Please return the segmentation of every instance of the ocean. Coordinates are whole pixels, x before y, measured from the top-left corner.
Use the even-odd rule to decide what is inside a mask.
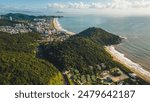
[[[121,53],[122,53],[128,58],[134,62],[139,64],[140,65],[146,70],[150,72],[150,17],[146,16],[147,17],[142,16],[138,16],[122,17],[115,17],[96,15],[66,15],[62,18],[58,20],[63,28],[73,32],[78,33],[90,27],[99,27],[105,29],[105,30],[114,34],[122,36],[128,38],[125,40],[120,44],[116,46],[116,49]]]

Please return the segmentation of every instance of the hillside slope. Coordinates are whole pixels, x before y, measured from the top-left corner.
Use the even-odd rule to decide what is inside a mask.
[[[81,32],[76,36],[78,36],[91,39],[93,41],[98,43],[102,45],[112,45],[121,43],[122,39],[123,38],[121,38],[117,35],[110,33],[100,28],[92,27],[90,28],[89,28]]]
[[[71,37],[63,42],[55,43],[51,43],[47,45],[41,45],[41,49],[43,49],[43,56],[52,63],[58,68],[60,68],[61,71],[69,71],[67,72],[71,74],[71,79],[78,83],[79,85],[80,83],[80,81],[76,81],[78,80],[82,80],[81,82],[84,83],[83,81],[83,79],[87,80],[87,76],[92,76],[93,80],[89,82],[91,83],[85,83],[88,84],[103,84],[96,78],[98,77],[98,73],[103,71],[105,70],[109,70],[113,68],[118,68],[123,70],[127,68],[120,64],[114,61],[113,60],[111,56],[105,51],[104,46],[107,45],[118,44],[121,42],[121,38],[118,36],[107,32],[101,29],[97,28],[90,28],[82,32],[77,35]]]
[[[12,84],[17,85],[17,84],[24,85],[31,85],[40,84],[44,85],[51,84],[64,84],[62,75],[58,70],[57,68],[47,61],[36,58],[36,53],[37,47],[38,45],[37,40],[40,39],[40,35],[36,33],[20,34],[13,35],[11,34],[0,32],[0,84],[5,85],[9,84],[12,85]]]

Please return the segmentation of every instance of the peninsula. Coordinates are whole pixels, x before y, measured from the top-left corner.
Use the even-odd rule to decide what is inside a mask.
[[[63,28],[60,24],[57,17],[49,16],[34,16],[22,14],[7,14],[1,16],[0,22],[2,22],[0,26],[0,55],[0,84],[19,84],[24,85],[29,84],[33,85],[34,84],[50,84],[55,85],[62,84],[85,85],[121,85],[142,85],[149,84],[149,73],[145,72],[138,64],[133,64],[130,60],[125,58],[117,51],[111,46],[122,43],[122,38],[117,35],[108,32],[103,29],[95,27],[91,27],[77,34],[69,31]]]
[[[57,43],[48,45],[48,49],[43,49],[45,53],[44,56],[51,62],[55,65],[57,65],[64,74],[68,76],[68,80],[73,80],[74,84],[91,84],[91,82],[97,84],[95,83],[108,84],[124,84],[128,82],[130,82],[127,84],[138,84],[138,82],[144,78],[139,75],[140,74],[135,75],[135,71],[132,70],[126,65],[120,61],[117,60],[111,61],[114,59],[109,58],[110,50],[107,49],[110,47],[105,47],[103,46],[109,45],[109,46],[113,45],[121,43],[122,38],[120,38],[120,37],[107,32],[105,30],[98,28],[93,27],[86,30],[80,33],[75,35],[71,35],[71,37],[66,40],[60,44],[60,42],[57,46]],[[62,30],[62,29],[57,19],[52,19],[53,21],[54,28],[60,31],[69,32],[66,30]],[[102,58],[99,59],[100,55],[102,52],[105,53]],[[111,74],[114,72],[119,75],[115,77]],[[115,64],[113,65],[109,65],[111,64],[106,61],[106,59],[108,60],[109,59],[111,63]],[[97,48],[96,50],[93,46],[97,47],[96,46],[102,47],[101,49]],[[98,77],[99,82],[95,82]],[[107,54],[104,50],[106,50],[109,54]],[[55,52],[51,51],[52,48]],[[97,70],[97,72],[94,71],[93,69]],[[82,74],[83,71],[86,74]],[[92,74],[90,74],[94,72],[93,71],[96,73]],[[95,59],[97,59],[98,57],[99,61]],[[109,82],[108,80],[113,80]],[[58,61],[57,57],[58,58],[60,59]],[[107,36],[107,38],[105,37],[103,36]],[[53,53],[53,55],[51,54],[49,53]],[[105,58],[105,61],[101,61],[104,60]],[[149,82],[148,80],[145,81]],[[88,45],[91,44],[91,46]],[[84,55],[81,54],[85,53],[84,54]],[[79,58],[82,57],[82,59]],[[88,70],[88,72],[85,71]],[[80,64],[82,65],[77,65]],[[86,68],[88,69],[83,69]],[[107,75],[102,75],[105,74]],[[89,79],[86,78],[88,77]]]

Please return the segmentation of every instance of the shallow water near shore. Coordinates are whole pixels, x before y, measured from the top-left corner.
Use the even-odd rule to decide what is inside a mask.
[[[122,43],[116,47],[117,50],[122,53],[125,54],[126,57],[139,64],[146,70],[150,72],[150,31],[150,17],[112,17],[93,15],[77,15],[75,16],[66,16],[63,18],[59,19],[59,21],[61,25],[64,28],[70,31],[78,33],[88,28],[89,27],[94,27],[92,26],[99,27],[100,27],[112,33],[125,37],[129,38],[125,40]]]

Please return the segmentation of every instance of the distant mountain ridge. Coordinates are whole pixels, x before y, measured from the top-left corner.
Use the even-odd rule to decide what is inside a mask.
[[[18,20],[16,21],[21,20],[33,21],[35,19],[49,19],[53,17],[64,17],[62,16],[45,16],[47,15],[41,16],[36,16],[30,15],[19,13],[7,13],[9,14],[1,15],[1,18],[9,20],[11,16],[13,20]]]
[[[16,24],[20,23],[22,22],[12,21],[5,19],[0,19],[0,26],[12,26]]]

